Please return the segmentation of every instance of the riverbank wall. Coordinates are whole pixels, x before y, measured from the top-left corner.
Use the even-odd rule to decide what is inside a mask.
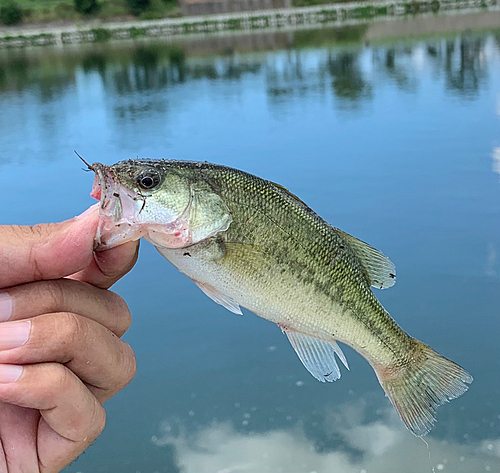
[[[414,15],[419,13],[464,11],[481,9],[488,10],[500,10],[500,0],[418,0],[404,1],[386,0],[374,2],[369,1],[321,5],[317,6],[244,12],[143,21],[98,23],[45,28],[0,28],[0,47],[17,47],[67,44],[148,37],[163,37],[194,34],[205,34],[228,31],[241,31],[275,29],[322,24],[348,24],[353,20]]]

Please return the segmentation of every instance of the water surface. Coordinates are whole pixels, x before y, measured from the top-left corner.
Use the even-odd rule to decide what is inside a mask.
[[[429,437],[431,460],[424,444],[402,427],[366,361],[346,346],[345,351],[351,367],[336,384],[320,384],[307,373],[278,327],[247,312],[239,318],[211,301],[145,242],[137,266],[114,288],[128,301],[135,321],[125,337],[137,354],[138,374],[131,384],[107,404],[108,426],[100,438],[66,472],[285,472],[413,472],[448,471],[468,473],[498,470],[500,452],[499,301],[500,203],[500,32],[493,30],[437,33],[426,37],[380,39],[380,26],[361,25],[345,28],[191,40],[179,43],[145,42],[95,45],[61,49],[0,50],[0,184],[5,196],[0,223],[32,224],[69,218],[89,207],[92,176],[82,171],[75,149],[87,160],[109,163],[136,156],[204,160],[236,167],[285,185],[328,221],[385,252],[398,267],[398,285],[376,294],[404,329],[471,371],[475,379],[468,394],[439,409],[438,424]]]

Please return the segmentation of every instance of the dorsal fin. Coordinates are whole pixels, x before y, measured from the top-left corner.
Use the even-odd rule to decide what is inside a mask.
[[[335,229],[348,244],[360,261],[367,273],[371,286],[381,289],[385,289],[394,285],[396,281],[396,269],[394,264],[381,252],[364,242],[338,229]]]

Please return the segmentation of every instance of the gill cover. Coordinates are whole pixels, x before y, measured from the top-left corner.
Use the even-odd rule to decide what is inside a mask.
[[[200,242],[228,229],[232,221],[231,212],[220,196],[207,184],[202,182],[189,184],[189,202],[184,211],[176,221],[167,225],[156,224],[150,226],[146,239],[156,246],[166,248],[183,248]]]

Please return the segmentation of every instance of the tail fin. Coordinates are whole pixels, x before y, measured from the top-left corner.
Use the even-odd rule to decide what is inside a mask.
[[[408,429],[416,436],[424,436],[431,430],[436,420],[436,408],[450,400],[458,397],[467,391],[468,387],[466,383],[470,384],[473,380],[472,376],[458,365],[444,357],[422,342],[415,340],[415,348],[408,363],[400,367],[379,369],[375,370],[381,385]]]

